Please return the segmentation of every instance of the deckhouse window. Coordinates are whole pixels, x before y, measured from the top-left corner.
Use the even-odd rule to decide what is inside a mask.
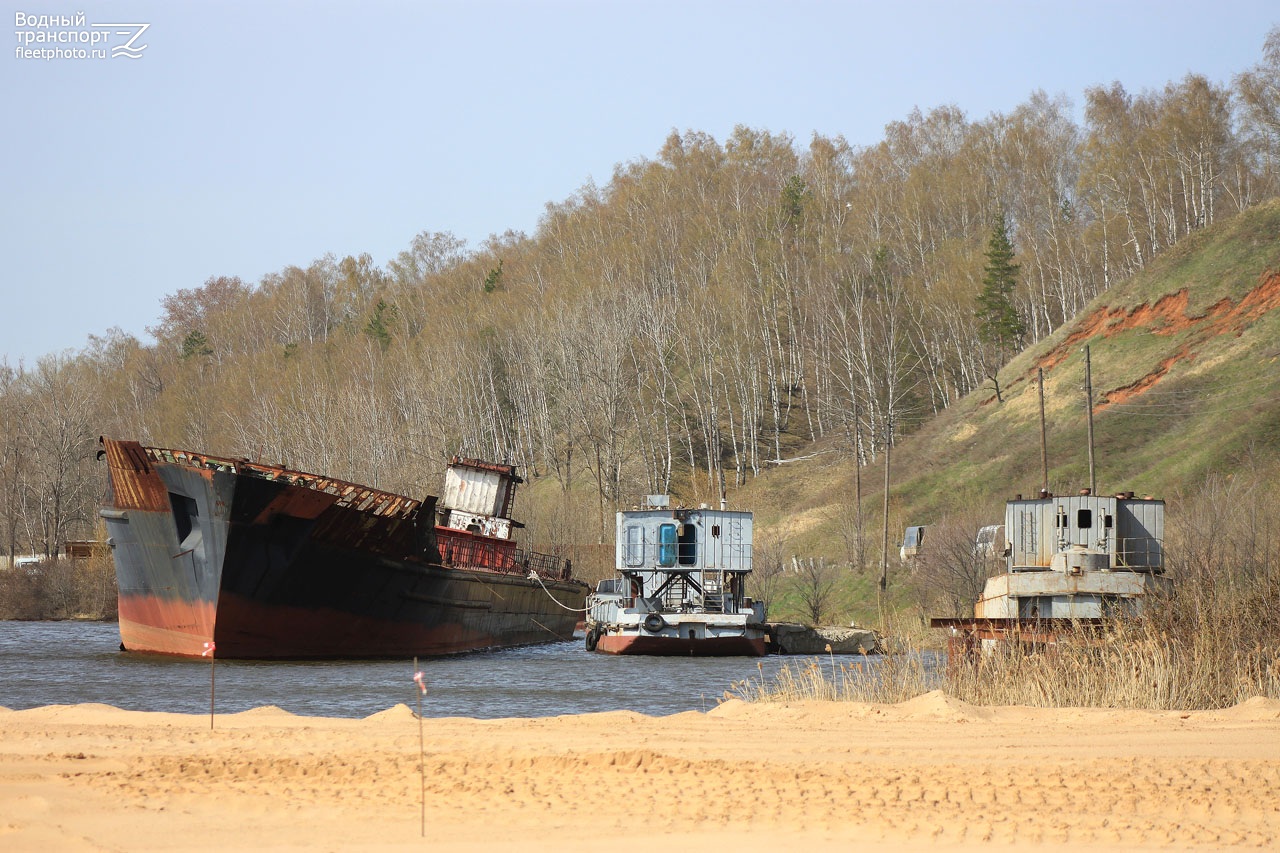
[[[1093,525],[1092,509],[1082,509],[1077,510],[1077,527],[1080,529],[1091,529]]]
[[[671,567],[676,565],[678,537],[677,525],[673,523],[664,523],[659,526],[658,557],[658,564],[663,567]]]
[[[625,561],[627,566],[643,566],[644,554],[644,528],[635,524],[625,527]]]

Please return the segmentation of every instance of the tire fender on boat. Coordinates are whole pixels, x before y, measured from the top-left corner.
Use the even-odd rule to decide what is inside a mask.
[[[645,617],[643,625],[645,629],[651,633],[657,633],[663,630],[667,624],[661,615],[656,612],[651,612]]]
[[[586,633],[585,640],[585,647],[587,651],[593,651],[596,649],[601,633],[600,629],[597,627],[593,627]]]

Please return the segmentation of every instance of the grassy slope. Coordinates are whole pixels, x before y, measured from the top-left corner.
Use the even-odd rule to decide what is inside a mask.
[[[1193,487],[1207,475],[1280,455],[1280,278],[1263,290],[1271,274],[1280,274],[1280,204],[1267,204],[1191,237],[1157,259],[1147,271],[1100,296],[1077,319],[1019,355],[1000,374],[1006,402],[1000,404],[989,390],[969,395],[894,448],[889,531],[893,550],[906,524],[931,524],[948,515],[977,512],[994,521],[1001,520],[1003,501],[1017,493],[1034,494],[1041,482],[1036,367],[1045,366],[1050,490],[1063,493],[1088,485],[1083,345],[1090,345],[1095,403],[1095,453],[1098,491],[1127,490],[1169,498]],[[843,454],[828,452],[770,470],[732,499],[757,511],[757,537],[784,541],[787,552],[847,561],[852,526],[854,470]],[[871,575],[878,574],[883,474],[878,461],[863,471],[863,513]],[[865,574],[842,585],[841,613],[865,619],[876,590]],[[1106,405],[1130,385],[1140,389],[1121,403]]]

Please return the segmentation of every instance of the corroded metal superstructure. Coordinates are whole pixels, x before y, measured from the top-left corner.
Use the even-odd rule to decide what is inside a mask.
[[[1027,641],[1050,641],[1063,631],[1104,624],[1108,619],[1139,614],[1150,595],[1169,593],[1172,583],[1164,574],[1164,501],[1127,494],[1093,495],[1086,490],[1077,495],[1057,496],[1046,493],[1026,500],[1020,496],[1007,502],[1004,527],[984,527],[974,548],[977,555],[988,553],[992,542],[999,542],[1005,569],[987,580],[981,598],[975,603],[974,618],[932,620],[933,626],[949,628],[963,642],[993,642],[1015,635]]]
[[[462,505],[437,507],[434,496],[422,500],[282,467],[102,438],[109,474],[107,495],[101,510],[117,570],[121,645],[126,650],[199,657],[213,647],[216,657],[258,659],[350,658],[434,655],[571,638],[587,589],[560,559],[519,550],[508,535],[515,524],[508,515],[518,479],[512,466],[454,458],[446,478],[446,488]]]
[[[651,496],[646,507],[617,513],[616,564],[617,576],[600,582],[588,599],[586,646],[590,650],[615,654],[702,656],[763,655],[766,651],[767,631],[763,604],[745,596],[745,580],[752,568],[752,513],[741,511],[665,507],[665,496]]]

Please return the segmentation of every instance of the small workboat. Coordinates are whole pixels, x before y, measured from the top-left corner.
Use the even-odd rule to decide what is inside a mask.
[[[667,496],[649,496],[643,507],[617,513],[616,576],[601,581],[587,599],[586,649],[611,654],[686,656],[763,656],[766,652],[765,608],[745,594],[745,582],[752,569],[752,512],[723,509],[670,507]]]

